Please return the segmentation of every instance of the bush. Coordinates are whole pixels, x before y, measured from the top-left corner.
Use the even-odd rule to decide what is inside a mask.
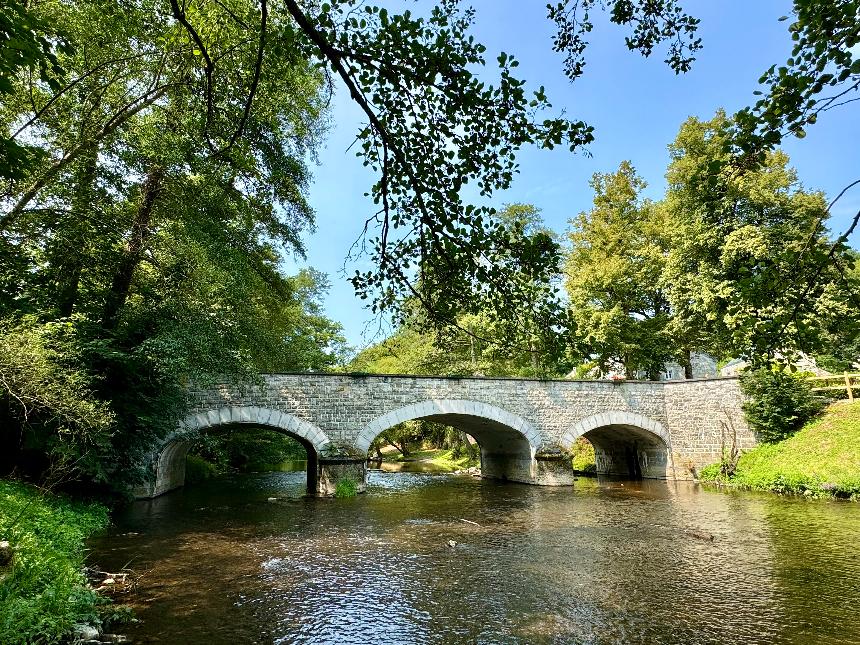
[[[760,441],[767,443],[775,443],[791,436],[823,410],[824,402],[814,396],[807,381],[800,377],[781,370],[761,369],[744,374],[740,379],[741,388],[746,398],[743,409],[747,422]]]
[[[51,470],[65,474],[81,472],[96,480],[105,478],[100,457],[107,450],[116,419],[108,405],[99,399],[94,390],[95,376],[86,366],[75,327],[70,323],[41,324],[30,318],[21,322],[0,321],[0,426],[0,476],[15,471],[36,479]]]
[[[193,454],[189,454],[186,458],[186,467],[185,484],[194,484],[211,478],[218,474],[218,469],[216,465],[197,455]]]
[[[106,526],[108,522],[107,508],[99,504],[86,504],[44,494],[34,487],[18,483],[0,481],[0,534],[10,542],[14,553],[12,565],[0,575],[0,643],[11,645],[19,643],[55,643],[66,637],[77,623],[99,624],[99,605],[106,603],[86,583],[82,568],[85,553],[84,542],[88,536]]]
[[[335,497],[342,498],[355,497],[358,491],[356,482],[349,478],[342,478],[336,483],[335,492]]]
[[[572,467],[575,471],[587,473],[596,473],[595,452],[592,444],[585,437],[579,437],[572,447]]]

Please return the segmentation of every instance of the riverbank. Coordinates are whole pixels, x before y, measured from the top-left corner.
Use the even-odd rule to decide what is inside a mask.
[[[797,494],[818,497],[836,497],[860,500],[860,401],[851,403],[841,402],[832,404],[820,418],[808,424],[793,436],[779,443],[761,445],[741,455],[734,474],[727,478],[720,473],[720,464],[715,464],[704,468],[699,475],[700,482],[738,488]]]
[[[108,525],[108,509],[102,504],[73,501],[65,497],[44,493],[34,486],[10,481],[0,481],[0,540],[10,544],[0,565],[0,643],[11,645],[22,643],[54,643],[70,636],[79,625],[100,624],[103,618],[101,610],[109,602],[90,587],[83,571],[86,538]]]
[[[442,472],[452,472],[480,466],[480,458],[472,458],[467,454],[455,455],[453,449],[442,449],[430,448],[410,452],[408,456],[392,452],[384,453],[383,461],[396,463],[411,462],[419,462],[434,466]]]

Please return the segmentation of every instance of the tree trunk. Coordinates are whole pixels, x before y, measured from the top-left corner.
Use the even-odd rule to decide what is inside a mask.
[[[683,359],[684,375],[685,379],[693,379],[692,356],[692,352],[688,349],[684,349]]]
[[[142,186],[140,199],[123,255],[115,272],[110,290],[107,296],[102,319],[102,327],[112,330],[116,328],[120,313],[127,300],[135,269],[140,262],[145,245],[152,233],[151,224],[153,209],[164,181],[164,171],[158,166],[153,165],[149,169],[145,180]]]
[[[470,351],[471,365],[473,377],[477,372],[477,365],[475,345],[475,340],[474,336],[470,335],[469,337],[470,345]]]

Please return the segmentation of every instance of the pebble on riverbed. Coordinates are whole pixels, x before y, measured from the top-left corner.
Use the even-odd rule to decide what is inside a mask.
[[[714,541],[715,537],[713,534],[708,533],[704,531],[698,530],[692,529],[694,530],[686,530],[685,533],[689,536],[700,540],[707,541]]]

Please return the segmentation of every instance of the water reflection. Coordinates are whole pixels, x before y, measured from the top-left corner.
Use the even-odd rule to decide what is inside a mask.
[[[860,601],[858,544],[860,509],[857,505],[706,491],[685,483],[580,481],[574,490],[502,484],[461,475],[372,472],[367,495],[343,500],[304,498],[304,475],[290,472],[227,478],[131,506],[108,536],[95,542],[92,558],[104,566],[148,570],[136,601],[142,622],[128,631],[135,642],[283,643],[860,643],[856,609]]]

